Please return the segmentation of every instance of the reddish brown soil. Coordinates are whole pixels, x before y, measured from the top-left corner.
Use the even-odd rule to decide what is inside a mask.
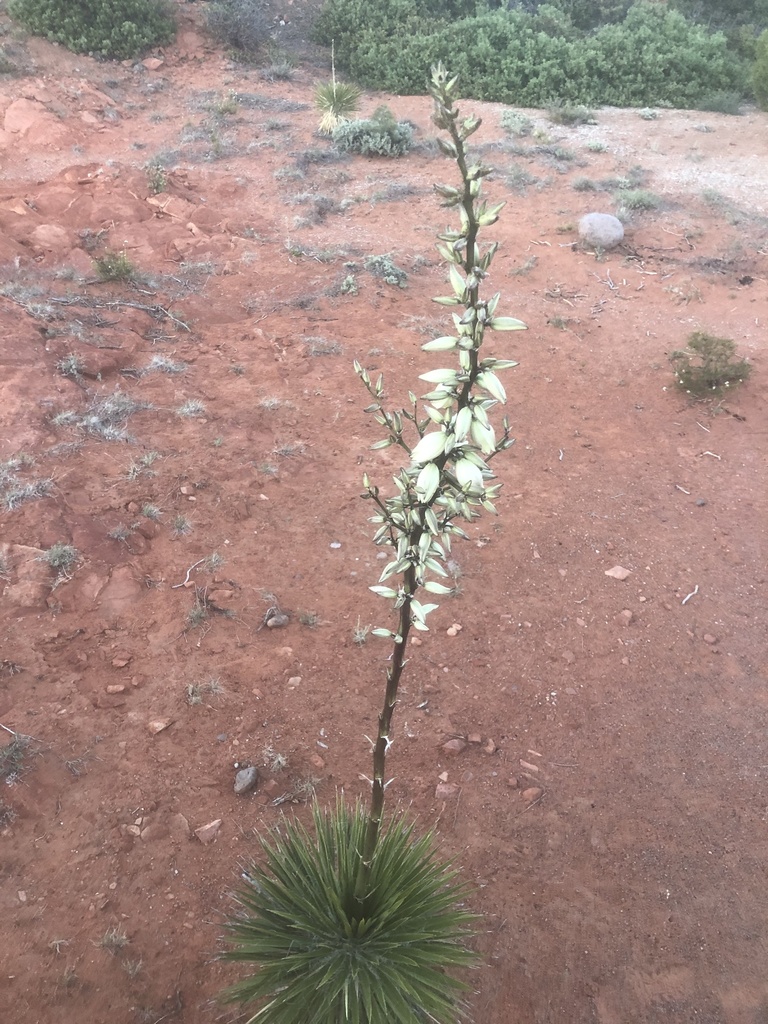
[[[0,462],[27,453],[19,480],[52,479],[51,494],[0,514],[7,578],[0,580],[0,723],[33,739],[22,776],[0,792],[0,1019],[18,1024],[229,1020],[215,996],[238,972],[216,961],[230,891],[259,831],[281,820],[284,796],[363,794],[387,648],[353,641],[354,626],[387,621],[385,606],[366,590],[380,568],[359,490],[363,470],[385,485],[398,460],[367,449],[377,436],[350,363],[385,370],[392,403],[400,402],[431,362],[418,348],[441,311],[429,301],[446,286],[432,243],[444,220],[429,187],[453,172],[428,146],[400,161],[306,162],[329,145],[313,135],[312,87],[326,72],[304,66],[288,84],[231,64],[197,31],[198,8],[181,6],[182,32],[157,71],[100,64],[32,40],[33,75],[2,82],[0,253],[2,260]],[[498,519],[483,518],[456,552],[462,593],[444,601],[411,663],[397,716],[389,806],[408,809],[461,864],[482,921],[470,1008],[476,1022],[765,1024],[768,672],[765,631],[768,415],[766,392],[768,118],[664,111],[658,121],[611,109],[583,129],[543,128],[578,160],[550,167],[542,154],[522,166],[542,180],[520,197],[496,174],[488,194],[507,199],[492,283],[530,331],[501,337],[498,350],[521,361],[506,379],[516,447],[497,466],[505,485]],[[696,327],[733,338],[755,367],[751,381],[719,402],[694,404],[675,391],[667,357]],[[603,258],[571,246],[580,214],[612,206],[611,194],[574,192],[573,178],[623,175],[640,163],[663,208],[634,216],[623,247]],[[128,441],[107,441],[51,420],[117,391],[151,404],[127,421]],[[136,284],[98,284],[88,248],[124,250],[143,276]],[[365,111],[385,101],[430,140],[428,100],[366,96]],[[387,253],[409,273],[406,289],[389,286],[361,268],[366,255]],[[63,579],[37,558],[57,541],[75,545],[80,557]],[[302,192],[350,203],[296,228],[312,205],[289,203]],[[233,795],[234,763],[265,768],[255,796]],[[151,197],[144,164],[172,149],[165,192]],[[440,747],[449,738],[477,733],[496,744],[448,758]],[[498,106],[467,103],[486,118],[479,143],[503,142]],[[205,105],[233,90],[257,95],[215,121]],[[187,365],[181,374],[138,374],[158,354]],[[213,679],[224,689],[191,706],[187,688]],[[285,629],[261,628],[273,600],[291,616]],[[118,926],[130,942],[113,956],[101,939]],[[220,817],[217,841],[203,846],[193,830]],[[73,381],[56,368],[71,353],[85,368]],[[441,772],[460,792],[446,802],[434,796]],[[205,403],[198,417],[180,418],[174,411],[188,399]],[[515,157],[489,147],[485,156],[504,172]],[[311,356],[319,337],[339,344],[342,353]],[[218,569],[189,568],[217,551],[225,560]],[[195,628],[187,619],[197,598],[209,613]],[[140,523],[124,542],[109,537],[118,525]],[[347,275],[355,273],[359,295],[338,293]],[[623,583],[604,574],[617,564],[632,571]],[[190,519],[191,533],[173,536],[178,515]],[[147,502],[162,510],[157,524],[140,513]],[[289,762],[271,773],[268,747]],[[161,718],[172,724],[154,736],[147,724]]]

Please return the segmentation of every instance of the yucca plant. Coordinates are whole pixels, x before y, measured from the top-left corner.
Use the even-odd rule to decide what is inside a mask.
[[[260,964],[260,969],[231,989],[230,999],[247,1003],[266,999],[264,1006],[249,1020],[281,1024],[409,1024],[450,1020],[461,985],[443,972],[448,967],[468,964],[472,956],[463,945],[472,916],[456,906],[465,893],[454,881],[455,873],[435,858],[431,835],[415,838],[411,826],[396,818],[382,831],[367,892],[361,904],[354,895],[368,815],[360,804],[350,811],[341,800],[333,812],[325,813],[315,806],[313,835],[295,821],[261,842],[266,862],[250,870],[247,887],[238,895],[243,914],[229,923],[229,930],[237,944],[228,959]]]
[[[259,970],[231,989],[228,998],[245,1003],[262,1003],[248,1024],[454,1024],[461,1012],[462,984],[446,973],[451,968],[470,965],[473,958],[466,945],[472,917],[461,904],[466,894],[452,869],[435,855],[431,834],[418,839],[403,818],[384,819],[387,756],[394,741],[392,723],[410,630],[427,631],[427,617],[438,605],[418,600],[419,591],[444,596],[452,539],[467,536],[457,522],[474,520],[483,508],[492,513],[499,488],[488,463],[513,443],[505,420],[498,440],[488,414],[506,395],[496,372],[516,365],[513,361],[480,356],[485,332],[524,329],[521,321],[497,315],[499,294],[483,300],[480,293],[498,244],[481,247],[477,239],[481,228],[495,223],[503,203],[490,208],[480,201],[482,180],[491,169],[468,161],[464,143],[481,125],[477,117],[460,118],[455,105],[457,85],[441,65],[433,69],[434,121],[450,138],[437,140],[443,152],[457,162],[461,187],[435,186],[445,206],[458,209],[460,225],[439,235],[439,251],[448,264],[452,294],[433,301],[454,308],[453,332],[423,344],[425,352],[454,352],[456,366],[420,375],[430,386],[422,418],[416,396],[409,394],[410,408],[390,411],[383,406],[383,378],[374,383],[359,362],[354,367],[374,401],[366,409],[387,432],[372,448],[402,447],[408,462],[395,479],[396,493],[386,498],[365,476],[365,498],[374,503],[375,543],[392,548],[392,558],[371,590],[394,605],[397,627],[371,630],[392,643],[373,753],[370,806],[349,811],[341,801],[330,814],[315,809],[313,835],[293,821],[261,840],[265,862],[250,868],[246,886],[237,896],[241,912],[228,925],[234,944],[226,958],[255,964]]]
[[[332,81],[318,86],[315,92],[315,105],[322,115],[317,130],[322,134],[330,136],[339,125],[350,119],[357,109],[361,95],[360,89],[353,84],[340,82],[336,79],[334,50],[332,46]]]

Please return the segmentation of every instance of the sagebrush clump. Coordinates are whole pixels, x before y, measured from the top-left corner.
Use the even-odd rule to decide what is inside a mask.
[[[396,121],[391,111],[385,106],[380,106],[371,118],[346,121],[341,123],[333,130],[332,139],[337,148],[344,152],[350,152],[366,156],[401,157],[410,150],[413,140],[413,129],[409,123]]]
[[[261,0],[219,0],[211,4],[207,16],[207,27],[214,37],[229,46],[235,52],[245,57],[251,57],[260,51],[270,40],[271,26]]]
[[[135,57],[153,46],[169,43],[175,32],[175,21],[170,3],[165,0],[9,0],[8,14],[31,33],[61,44],[75,52],[95,55],[103,58],[126,59]]]

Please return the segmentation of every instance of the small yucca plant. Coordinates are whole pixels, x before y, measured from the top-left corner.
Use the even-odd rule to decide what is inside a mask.
[[[332,47],[332,78],[331,82],[318,86],[315,93],[315,105],[322,115],[317,130],[322,134],[330,136],[339,125],[350,119],[357,109],[361,94],[360,88],[352,84],[339,82],[336,77],[334,52]]]
[[[464,946],[472,916],[458,905],[465,889],[454,881],[455,871],[435,857],[431,835],[414,838],[412,826],[394,818],[380,834],[367,893],[361,905],[355,894],[368,815],[359,804],[351,812],[340,800],[332,813],[314,810],[314,836],[296,821],[260,840],[266,863],[251,868],[246,887],[236,896],[242,912],[227,927],[236,944],[225,956],[231,960],[258,964],[260,969],[229,990],[228,999],[246,1004],[267,1000],[249,1020],[249,1024],[442,1024],[455,1020],[457,996],[465,986],[444,973],[445,967],[468,966],[474,957]]]

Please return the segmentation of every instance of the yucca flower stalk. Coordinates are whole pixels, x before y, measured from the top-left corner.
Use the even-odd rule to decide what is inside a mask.
[[[374,383],[358,362],[354,367],[374,401],[366,409],[388,433],[371,447],[378,449],[398,445],[408,454],[409,464],[394,478],[397,494],[387,498],[364,476],[365,497],[378,507],[371,520],[377,527],[373,542],[392,548],[392,557],[372,591],[392,603],[399,619],[395,630],[377,626],[371,634],[393,641],[374,751],[370,813],[355,894],[362,901],[368,891],[383,816],[387,754],[392,743],[392,722],[411,629],[428,631],[427,618],[439,605],[419,600],[420,589],[437,596],[452,592],[441,580],[449,575],[445,566],[454,537],[468,537],[458,522],[475,520],[481,508],[495,515],[494,501],[501,489],[489,464],[497,454],[513,445],[506,417],[498,439],[488,413],[507,397],[497,372],[517,366],[515,361],[480,355],[486,331],[503,332],[526,329],[521,320],[497,315],[500,293],[481,299],[481,288],[499,245],[495,242],[483,247],[477,242],[481,228],[494,224],[504,203],[489,207],[481,200],[482,180],[492,170],[480,163],[468,164],[465,142],[482,124],[474,115],[461,120],[455,105],[457,83],[440,64],[433,69],[430,92],[435,102],[434,123],[450,137],[437,139],[440,149],[457,163],[462,186],[435,185],[443,206],[458,209],[460,225],[439,235],[438,251],[448,263],[452,294],[433,299],[440,305],[460,308],[453,312],[453,333],[430,340],[422,346],[424,351],[454,353],[456,365],[428,371],[419,377],[435,388],[421,397],[427,402],[422,419],[416,395],[409,394],[410,408],[388,412],[383,405],[383,376]]]
[[[420,600],[420,591],[441,596],[451,591],[443,582],[453,538],[466,536],[458,522],[474,520],[483,508],[492,513],[499,489],[489,462],[513,443],[505,419],[498,439],[488,413],[506,397],[497,372],[517,364],[480,353],[486,332],[524,329],[521,321],[497,315],[499,295],[481,299],[481,288],[498,246],[480,246],[479,230],[496,222],[502,204],[489,208],[479,199],[486,166],[468,163],[464,144],[480,125],[478,118],[460,119],[455,103],[457,84],[440,65],[432,73],[435,124],[449,135],[439,146],[459,167],[461,187],[435,186],[445,206],[458,209],[459,227],[440,234],[439,251],[449,265],[452,294],[434,300],[453,308],[453,332],[425,343],[424,351],[454,353],[455,365],[421,375],[434,388],[426,394],[423,417],[417,397],[410,393],[410,408],[389,412],[383,407],[383,378],[374,382],[358,362],[354,367],[373,399],[367,410],[387,432],[373,449],[399,445],[409,461],[395,478],[396,494],[386,498],[365,476],[365,497],[374,504],[375,543],[391,547],[392,555],[373,591],[394,604],[396,628],[377,627],[372,633],[393,643],[373,754],[370,806],[348,809],[342,800],[327,814],[315,807],[313,835],[296,821],[288,821],[261,842],[265,861],[248,869],[245,888],[236,896],[241,910],[227,925],[235,946],[225,956],[259,968],[228,992],[230,1000],[261,1005],[247,1024],[454,1024],[461,1012],[462,984],[446,972],[475,962],[467,945],[473,916],[462,906],[467,892],[456,880],[456,870],[436,857],[431,834],[419,838],[401,816],[384,820],[387,756],[393,741],[392,723],[410,630],[427,630],[427,617],[438,605]]]

